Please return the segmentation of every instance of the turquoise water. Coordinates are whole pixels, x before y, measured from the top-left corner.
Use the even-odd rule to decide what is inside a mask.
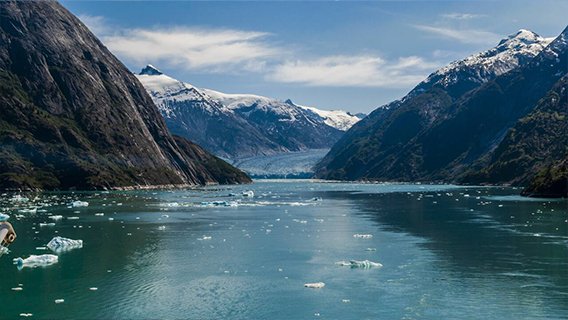
[[[469,318],[504,319],[568,318],[568,243],[567,202],[518,198],[519,190],[508,188],[470,188],[447,186],[343,184],[312,181],[258,181],[250,186],[207,187],[196,190],[26,194],[31,200],[23,204],[9,201],[12,195],[2,195],[1,206],[18,232],[18,240],[10,247],[11,253],[0,258],[0,319],[22,319],[21,314],[31,314],[30,319],[59,318],[92,319],[124,318],[133,319],[177,318],[234,319],[443,319]],[[60,253],[58,263],[44,267],[18,269],[12,262],[13,258],[52,252],[40,249],[56,235],[85,241],[82,248]],[[378,262],[384,266],[367,269],[339,266],[335,262],[352,259]],[[88,201],[89,207],[69,208],[64,204],[74,200]],[[233,206],[223,207],[200,204],[213,201],[236,202]],[[18,209],[42,205],[37,213],[18,213]],[[325,282],[322,289],[304,288],[305,283]],[[39,224],[53,222],[48,215],[63,215],[53,226]],[[250,199],[240,196],[244,190],[254,190],[255,197]],[[354,234],[370,234],[373,238],[356,238]]]

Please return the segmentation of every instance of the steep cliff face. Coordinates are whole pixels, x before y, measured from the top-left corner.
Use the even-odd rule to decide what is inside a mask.
[[[333,148],[318,166],[316,176],[329,179],[411,181],[446,181],[461,182],[464,175],[480,170],[511,128],[534,109],[537,104],[567,71],[566,46],[563,41],[566,31],[552,42],[522,30],[520,32],[505,39],[495,48],[453,63],[433,74],[405,97],[377,110],[353,127]]]
[[[535,107],[531,112],[521,119],[508,131],[503,140],[495,150],[486,157],[480,159],[473,167],[482,167],[483,169],[466,174],[462,182],[472,184],[484,183],[499,184],[528,185],[537,173],[556,163],[568,153],[568,75],[564,75],[544,97],[538,101]]]
[[[56,1],[1,1],[0,6],[0,146],[0,187],[19,189],[92,189],[156,185],[183,185],[250,182],[247,176],[236,169],[218,162],[214,157],[195,145],[175,138],[170,134],[158,110],[136,77],[75,17]]]
[[[549,166],[543,170],[532,180],[530,184],[522,193],[523,196],[530,197],[561,198],[568,198],[568,155],[555,164]]]

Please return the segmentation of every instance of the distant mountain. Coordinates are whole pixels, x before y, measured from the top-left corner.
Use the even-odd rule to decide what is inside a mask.
[[[209,151],[223,157],[236,157],[250,155],[262,155],[288,151],[287,149],[278,145],[269,139],[255,126],[251,124],[233,111],[212,98],[203,91],[188,84],[166,76],[153,66],[149,65],[137,76],[151,96],[164,118],[171,132],[194,141]]]
[[[329,148],[342,136],[344,131],[361,119],[344,111],[326,111],[294,104],[291,100],[284,101],[255,95],[243,94],[228,94],[206,89],[199,89],[189,84],[172,78],[150,65],[143,69],[138,77],[150,94],[163,115],[170,130],[174,133],[190,139],[202,145],[208,150],[220,156],[234,158],[274,154],[282,152]]]
[[[399,181],[450,181],[459,182],[466,173],[482,169],[483,165],[480,159],[488,159],[515,123],[533,110],[538,101],[547,94],[559,79],[567,65],[565,58],[565,46],[559,45],[559,40],[545,39],[529,31],[522,30],[501,41],[495,48],[452,63],[432,74],[403,98],[380,108],[352,127],[317,166],[316,176],[329,179],[354,180],[361,179]]]
[[[94,189],[147,187],[154,185],[186,185],[251,182],[246,175],[193,143],[170,134],[160,113],[139,81],[77,18],[55,1],[1,1],[0,6],[0,145],[0,189]]]

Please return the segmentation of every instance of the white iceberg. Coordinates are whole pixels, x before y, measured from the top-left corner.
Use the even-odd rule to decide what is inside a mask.
[[[379,263],[374,262],[367,260],[359,261],[355,260],[351,260],[348,262],[344,261],[336,262],[336,264],[343,266],[349,266],[352,268],[362,268],[366,269],[367,268],[378,267],[382,267],[383,265]]]
[[[310,283],[304,284],[304,287],[316,289],[320,289],[325,286],[325,283],[321,282],[316,282],[318,283]]]
[[[61,215],[51,215],[53,216],[49,216],[47,217],[53,220],[60,220],[64,217]]]
[[[249,191],[243,191],[242,194],[243,197],[254,197],[254,192],[251,190],[247,190]]]
[[[10,199],[10,201],[21,202],[25,202],[29,201],[29,198],[22,197],[21,195],[15,195],[14,197]]]
[[[373,236],[369,234],[354,234],[353,237],[356,238],[372,238]]]
[[[0,213],[0,222],[7,221],[10,217],[10,216],[6,214]]]
[[[76,200],[78,201],[74,201],[68,204],[71,207],[85,207],[89,206],[89,203],[84,201]]]
[[[55,252],[61,252],[69,250],[78,248],[82,248],[83,244],[83,240],[74,240],[57,236],[52,239],[47,245],[48,248]]]
[[[28,267],[33,268],[41,266],[46,266],[54,264],[58,262],[58,256],[49,254],[45,254],[43,255],[31,255],[25,259],[19,258],[15,258],[13,261],[14,264],[18,266],[18,268]]]

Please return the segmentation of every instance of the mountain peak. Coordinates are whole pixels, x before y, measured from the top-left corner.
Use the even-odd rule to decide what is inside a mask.
[[[285,103],[289,104],[290,105],[295,105],[291,99],[287,99],[286,101],[285,99]]]
[[[529,44],[541,42],[545,39],[534,32],[524,29],[520,29],[520,30],[506,37],[499,42],[498,46],[501,46],[505,44],[509,46],[513,45],[517,45],[520,43],[525,44]]]
[[[163,73],[158,69],[152,65],[150,64],[149,63],[146,67],[141,70],[140,75],[162,75]]]

